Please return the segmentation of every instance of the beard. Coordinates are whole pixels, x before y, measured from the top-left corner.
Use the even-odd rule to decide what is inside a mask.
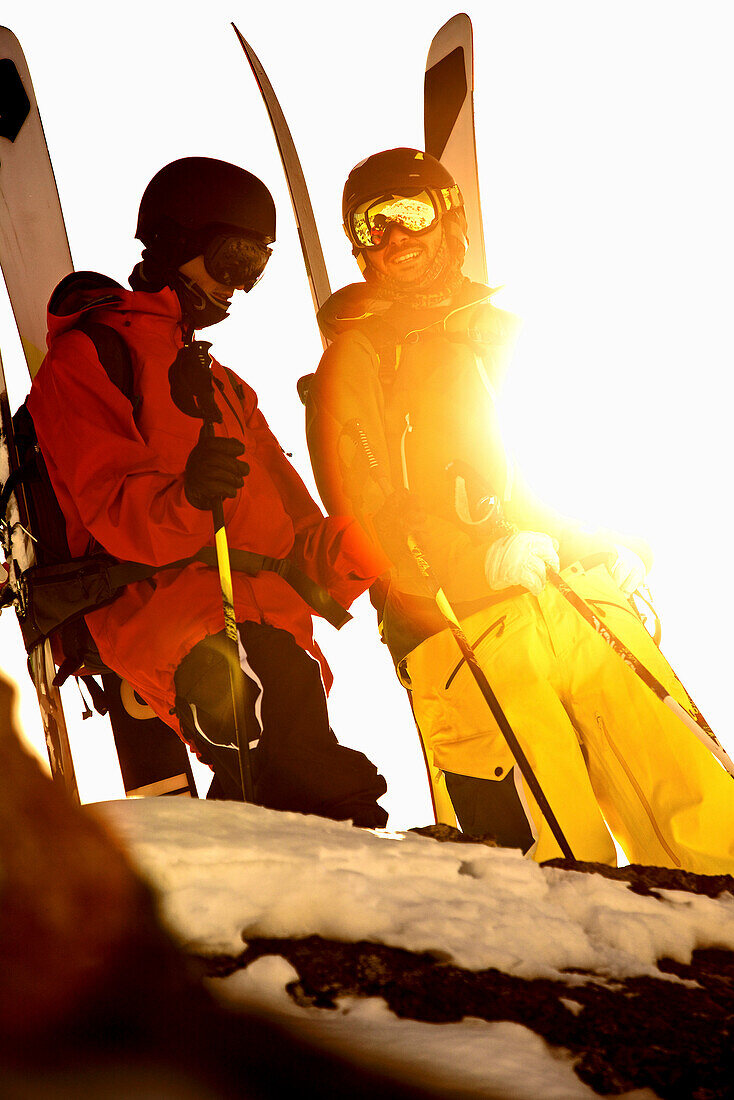
[[[450,246],[444,228],[439,247],[432,261],[422,273],[412,280],[404,280],[379,272],[368,263],[365,272],[365,279],[375,290],[380,297],[420,307],[437,305],[449,298],[456,292],[463,281],[461,270],[463,256],[459,256]]]

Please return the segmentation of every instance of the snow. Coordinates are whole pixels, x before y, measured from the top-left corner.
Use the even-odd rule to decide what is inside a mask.
[[[657,968],[656,960],[666,955],[686,964],[696,948],[718,947],[734,950],[734,898],[713,899],[675,890],[659,890],[660,897],[637,895],[620,882],[582,873],[541,867],[512,850],[434,841],[415,834],[363,831],[347,824],[239,804],[175,799],[147,799],[97,804],[89,809],[103,817],[125,844],[138,868],[160,893],[163,918],[176,939],[190,952],[239,955],[249,937],[297,937],[315,934],[342,941],[368,940],[434,956],[469,969],[497,968],[515,977],[564,979],[572,1002],[574,984],[590,980],[578,971],[593,971],[597,982],[645,975],[676,982]],[[536,1034],[518,1025],[468,1019],[458,1024],[429,1024],[396,1019],[381,1000],[342,999],[337,1011],[295,1005],[284,989],[296,974],[284,959],[268,957],[225,979],[210,980],[219,997],[235,1004],[269,1012],[297,1024],[299,1033],[378,1065],[440,1082],[451,1064],[451,1088],[468,1090],[467,1095],[570,1098],[596,1095],[574,1075],[571,1056],[551,1049]]]
[[[575,1076],[570,1056],[556,1053],[533,1031],[510,1022],[491,1023],[471,1018],[456,1024],[430,1024],[396,1018],[381,999],[342,998],[337,1011],[326,1009],[299,1009],[285,991],[285,985],[298,977],[294,969],[283,958],[265,957],[218,983],[221,999],[233,1005],[254,1004],[296,1027],[301,1036],[374,1069],[377,1061],[380,1068],[418,1080],[430,1080],[433,1087],[449,1094],[459,1086],[482,1096],[495,1095],[521,1100],[573,1100],[598,1095]],[[636,1097],[654,1094],[637,1091]]]
[[[567,969],[585,969],[615,979],[646,975],[662,978],[655,960],[664,955],[686,964],[697,946],[734,949],[734,898],[714,899],[677,891],[663,891],[665,901],[631,892],[623,882],[540,866],[513,850],[435,841],[418,835],[354,829],[350,824],[234,803],[149,799],[101,804],[100,809],[129,846],[138,865],[162,893],[164,914],[175,936],[188,948],[204,954],[239,953],[248,937],[295,937],[313,934],[344,941],[369,940],[416,952],[431,952],[452,963],[473,970],[495,967],[517,977],[559,979]]]

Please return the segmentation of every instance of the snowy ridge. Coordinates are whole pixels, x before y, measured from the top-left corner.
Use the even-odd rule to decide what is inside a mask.
[[[511,850],[437,842],[412,834],[367,832],[345,824],[239,804],[169,799],[150,799],[100,804],[95,807],[128,847],[137,865],[160,893],[164,920],[187,950],[203,954],[238,954],[249,937],[300,937],[314,934],[341,941],[365,940],[425,953],[470,970],[494,967],[515,977],[570,980],[567,971],[589,971],[608,980],[645,976],[675,981],[658,969],[656,961],[664,956],[686,964],[698,948],[734,949],[734,897],[710,898],[675,890],[660,891],[658,896],[639,896],[623,882],[537,865]]]

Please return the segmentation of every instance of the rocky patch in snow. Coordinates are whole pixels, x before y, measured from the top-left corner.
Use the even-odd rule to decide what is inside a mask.
[[[615,869],[556,861],[542,868],[509,851],[467,842],[444,828],[419,830],[429,836],[367,833],[347,825],[229,804],[168,805],[110,804],[102,810],[126,840],[135,859],[161,891],[164,910],[176,936],[199,961],[216,995],[226,1004],[272,1011],[301,1035],[352,1060],[439,1091],[441,1096],[504,1096],[566,1100],[598,1094],[710,1099],[731,1096],[732,1019],[734,1015],[734,880],[645,867]]]

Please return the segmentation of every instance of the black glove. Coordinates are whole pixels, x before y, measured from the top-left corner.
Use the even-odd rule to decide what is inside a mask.
[[[172,400],[177,407],[187,415],[217,423],[222,421],[222,414],[216,403],[211,370],[211,361],[208,351],[212,343],[205,341],[194,341],[180,349],[168,372]]]
[[[210,510],[216,502],[228,498],[234,498],[244,483],[244,478],[249,472],[249,465],[236,457],[243,454],[245,449],[241,441],[230,437],[213,437],[200,435],[199,441],[189,454],[184,473],[184,490],[186,498],[193,507],[202,510]]]

